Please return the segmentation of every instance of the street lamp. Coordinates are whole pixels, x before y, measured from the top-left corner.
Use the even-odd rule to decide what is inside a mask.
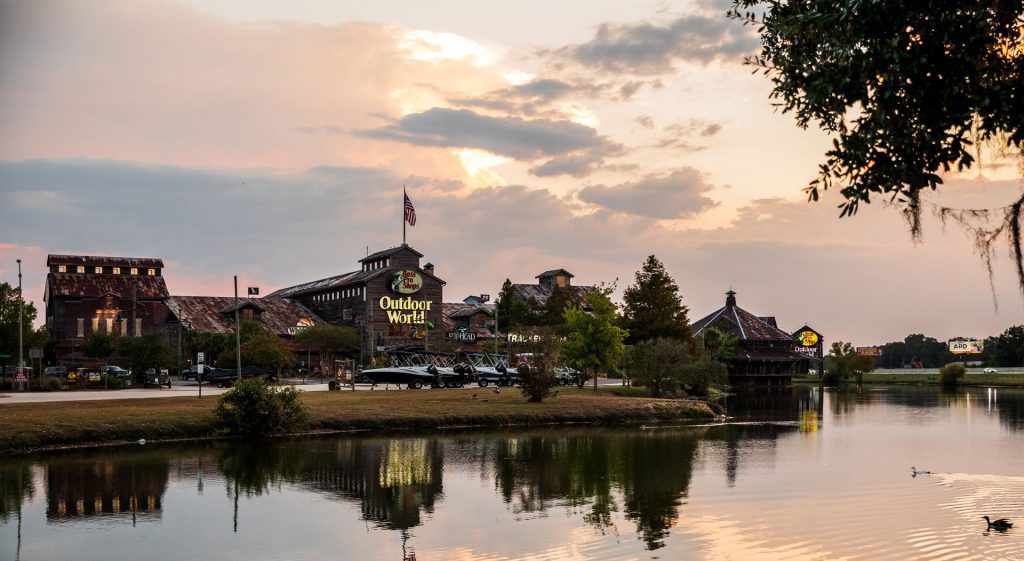
[[[24,375],[23,356],[23,303],[22,284],[21,259],[17,259],[18,269],[18,281],[19,303],[19,328],[18,332],[19,344],[18,373]]]

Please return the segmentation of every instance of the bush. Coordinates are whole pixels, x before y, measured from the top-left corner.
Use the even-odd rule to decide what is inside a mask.
[[[940,370],[939,375],[940,383],[944,386],[951,387],[956,386],[966,373],[966,369],[963,364],[955,363],[944,365]]]
[[[124,379],[120,378],[115,375],[104,375],[105,380],[101,380],[105,388],[115,390],[123,389],[125,387],[125,383]]]
[[[48,375],[40,377],[39,384],[39,391],[60,391],[64,389],[64,384],[62,378],[58,376]]]
[[[276,388],[269,386],[259,379],[240,379],[232,389],[220,397],[214,411],[216,416],[230,433],[255,435],[294,431],[303,428],[308,421],[308,411],[301,401],[299,391],[292,387]]]

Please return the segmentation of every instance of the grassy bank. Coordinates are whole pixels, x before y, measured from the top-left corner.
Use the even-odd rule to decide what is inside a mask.
[[[439,391],[311,392],[302,394],[302,400],[309,407],[312,430],[400,430],[479,425],[520,425],[566,423],[586,423],[655,422],[661,420],[705,419],[714,416],[707,404],[701,401],[652,399],[616,396],[584,390],[563,390],[561,397],[538,404],[527,402],[516,389],[503,389],[499,395],[488,389],[475,392],[480,398],[473,400],[469,391]],[[213,408],[217,398],[170,398],[75,402],[55,402],[0,405],[0,453],[22,452],[41,448],[106,442],[205,437],[217,435]]]
[[[905,384],[928,385],[940,385],[938,373],[869,373],[863,375],[863,383],[876,384]],[[960,386],[989,386],[1012,387],[1024,387],[1024,374],[975,374],[971,373],[960,380]],[[819,384],[818,378],[798,379],[794,378],[794,383],[802,383]],[[844,383],[852,383],[856,381],[851,379]]]

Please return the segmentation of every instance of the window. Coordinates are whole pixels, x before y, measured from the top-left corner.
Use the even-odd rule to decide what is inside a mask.
[[[102,274],[103,272],[103,267],[99,266],[95,267],[94,268],[94,273],[97,274]]]
[[[98,318],[93,317],[91,321],[91,332],[96,334],[99,330],[99,318]]]
[[[121,319],[120,322],[120,335],[122,336],[126,336],[127,332],[127,328],[128,320],[126,319]]]
[[[106,317],[105,322],[106,333],[111,334],[113,333],[113,318],[107,318]]]
[[[77,334],[76,336],[80,338],[84,337],[84,318],[77,318]]]
[[[147,275],[150,276],[155,276],[156,274],[156,269],[154,268],[149,268],[147,271]]]
[[[139,336],[141,334],[142,320],[141,318],[135,318],[134,325],[134,334],[135,336]]]
[[[130,269],[130,274],[133,275],[138,275],[138,268],[133,267],[131,268]]]
[[[120,275],[121,273],[121,271],[120,267],[113,267],[112,270],[112,274],[116,275]]]
[[[67,271],[67,266],[65,265],[58,265],[58,272],[61,273],[66,273]]]
[[[83,266],[77,266],[76,268],[76,272],[79,273],[85,273],[85,267]]]

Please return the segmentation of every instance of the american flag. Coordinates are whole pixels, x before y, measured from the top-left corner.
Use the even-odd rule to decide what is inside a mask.
[[[404,197],[404,219],[408,222],[410,226],[415,226],[416,222],[416,215],[415,210],[412,203],[407,194],[403,193]]]

